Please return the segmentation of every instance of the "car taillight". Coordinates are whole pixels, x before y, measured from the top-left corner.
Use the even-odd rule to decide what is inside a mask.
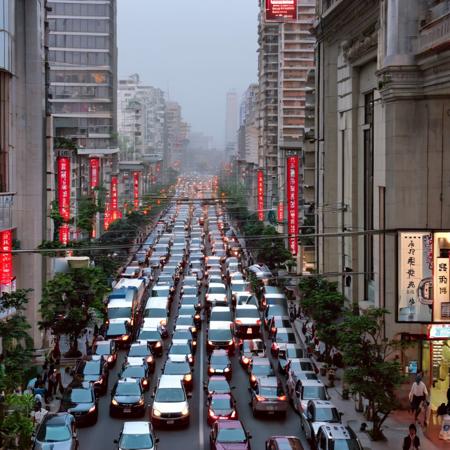
[[[217,420],[218,416],[215,415],[213,410],[209,410],[209,415],[212,419]]]
[[[274,334],[277,330],[277,328],[273,327],[271,329],[271,333]]]
[[[259,401],[265,401],[266,399],[266,398],[262,396],[256,395],[256,399]]]
[[[214,368],[213,370],[210,366],[208,369],[208,373],[213,374],[214,372]]]
[[[255,375],[251,375],[251,382],[253,383],[257,382],[255,381],[257,380]]]
[[[129,339],[129,335],[123,335],[122,338],[123,341],[127,341]]]
[[[236,412],[237,411],[233,410],[230,416],[230,418],[234,418],[232,419],[236,418]]]
[[[261,324],[261,320],[259,319],[257,319],[256,322],[257,325],[260,325]]]
[[[286,395],[280,395],[282,396],[278,396],[278,399],[282,401],[285,401],[287,399]]]
[[[149,356],[146,361],[148,362],[146,363],[150,363],[149,364],[153,362],[153,357],[151,356]]]
[[[112,361],[113,363],[113,359],[114,359],[112,355],[111,355],[107,358],[107,362],[111,363]]]
[[[245,357],[243,357],[242,362],[246,365],[248,365],[250,361],[249,358]]]
[[[236,319],[235,322],[236,325],[241,325],[242,323],[243,322],[239,319]]]
[[[156,342],[155,347],[157,348],[161,347],[161,342],[157,341],[159,342]]]
[[[147,386],[148,384],[148,380],[146,379],[144,379],[142,383],[143,383],[143,386]]]

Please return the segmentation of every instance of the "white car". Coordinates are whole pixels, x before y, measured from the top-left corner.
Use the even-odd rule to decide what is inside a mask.
[[[222,283],[211,283],[208,287],[206,294],[206,304],[208,307],[217,306],[228,306],[227,295],[227,291],[225,285]]]
[[[119,437],[114,443],[118,444],[119,450],[127,450],[131,448],[138,448],[144,450],[155,450],[159,439],[155,437],[151,423],[147,422],[125,422]]]

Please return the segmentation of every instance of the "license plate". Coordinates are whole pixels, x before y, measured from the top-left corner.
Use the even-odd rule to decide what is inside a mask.
[[[269,409],[268,412],[268,414],[273,415],[274,413],[274,411]]]
[[[221,370],[217,369],[216,372],[217,373],[223,373],[223,370]]]
[[[124,408],[124,413],[131,413],[131,408]]]
[[[252,334],[252,328],[247,328],[247,334]]]
[[[168,420],[167,423],[169,425],[174,424],[174,420]]]

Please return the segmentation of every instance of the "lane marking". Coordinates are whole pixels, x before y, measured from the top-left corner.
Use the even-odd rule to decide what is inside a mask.
[[[200,350],[200,358],[199,363],[200,377],[199,390],[200,388],[199,397],[199,444],[201,449],[205,448],[204,447],[204,405],[204,389],[203,385],[204,381],[204,353],[205,351],[203,343],[203,338],[205,331],[205,324],[202,324],[202,328],[199,341],[198,346]]]

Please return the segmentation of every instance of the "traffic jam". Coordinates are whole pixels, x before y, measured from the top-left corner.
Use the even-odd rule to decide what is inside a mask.
[[[183,448],[170,441],[173,432],[186,434],[185,449],[291,449],[350,450],[362,448],[351,429],[342,423],[342,415],[329,400],[326,386],[318,379],[318,370],[298,340],[289,317],[287,299],[283,290],[275,286],[269,268],[256,264],[245,268],[241,246],[226,213],[226,205],[217,196],[213,179],[180,178],[175,196],[116,283],[107,300],[105,322],[93,345],[92,355],[77,362],[74,368],[74,379],[80,381],[63,398],[61,410],[73,414],[78,429],[76,441],[80,449],[114,448],[124,450],[166,448]],[[92,425],[108,414],[113,425],[102,432],[102,440],[108,440],[108,446],[101,447],[95,443]],[[120,431],[116,432],[116,422],[120,420]]]

